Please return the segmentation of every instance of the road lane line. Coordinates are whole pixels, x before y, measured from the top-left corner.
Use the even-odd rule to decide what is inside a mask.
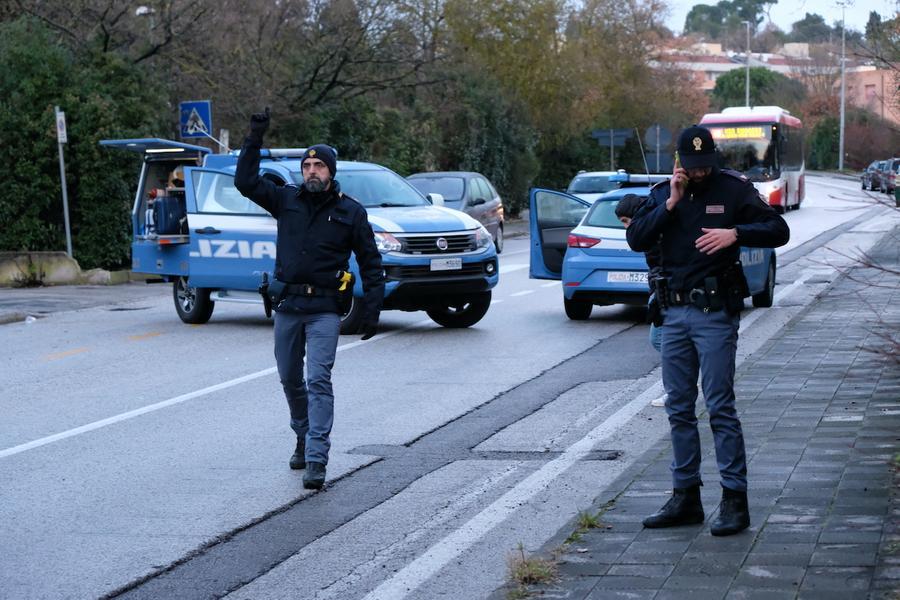
[[[495,299],[491,301],[491,305],[502,303],[505,300],[501,299]]]
[[[163,335],[159,332],[151,332],[144,334],[140,334],[128,336],[128,341],[139,341],[156,337]]]
[[[511,294],[510,293],[510,297],[518,297],[528,295],[534,293],[535,290],[525,290],[523,291],[518,292]]]
[[[58,433],[8,448],[0,450],[0,459],[18,454],[59,441],[115,424],[146,414],[216,392],[236,386],[277,372],[277,367],[271,367],[259,371],[149,405]],[[431,319],[427,319],[397,330],[380,333],[376,336],[367,340],[358,340],[338,346],[338,352],[354,348],[432,323]],[[85,347],[77,351],[87,351]],[[59,354],[70,354],[74,351]]]
[[[45,355],[44,360],[47,361],[57,360],[89,351],[89,348],[85,347],[81,347],[61,352]]]
[[[526,263],[516,263],[512,264],[501,264],[499,270],[500,274],[502,274],[528,268],[529,265]]]
[[[545,283],[540,286],[541,288],[556,287],[561,286],[561,282],[559,281],[550,281],[552,282]]]
[[[470,548],[492,529],[501,523],[547,487],[574,464],[582,460],[601,441],[615,433],[649,403],[651,399],[659,396],[662,389],[661,382],[657,382],[565,450],[562,455],[548,462],[523,480],[459,528],[430,547],[421,555],[365,596],[364,600],[400,600],[412,594],[430,578],[448,564]]]

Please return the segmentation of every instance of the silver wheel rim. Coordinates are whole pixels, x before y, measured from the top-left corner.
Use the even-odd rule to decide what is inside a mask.
[[[195,289],[188,285],[185,278],[181,277],[178,282],[178,288],[177,295],[179,304],[185,313],[191,313],[196,302],[196,294]]]

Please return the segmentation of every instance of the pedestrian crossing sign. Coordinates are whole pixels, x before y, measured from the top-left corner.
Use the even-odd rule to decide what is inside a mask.
[[[211,101],[207,100],[201,101],[193,101],[181,102],[179,105],[181,138],[209,137],[212,131],[211,110]]]

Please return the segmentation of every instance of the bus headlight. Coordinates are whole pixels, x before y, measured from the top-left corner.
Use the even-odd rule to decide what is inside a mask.
[[[402,243],[394,236],[390,233],[386,232],[375,232],[374,235],[377,249],[383,254],[391,252],[396,252],[402,250]]]

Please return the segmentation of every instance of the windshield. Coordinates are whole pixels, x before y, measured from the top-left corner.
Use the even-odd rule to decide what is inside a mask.
[[[335,178],[339,182],[341,191],[360,202],[365,208],[380,207],[397,207],[429,205],[428,201],[419,193],[404,179],[390,170],[353,170],[339,171]],[[303,180],[300,173],[292,172],[291,174],[297,184],[301,184]]]
[[[439,194],[447,201],[453,202],[462,200],[464,189],[464,180],[460,177],[415,177],[408,180],[414,187],[424,194],[435,193]]]
[[[743,124],[732,126],[709,127],[723,161],[723,167],[741,172],[752,181],[766,181],[777,179],[780,175],[777,155],[776,144],[772,142],[772,124],[756,125],[748,125]]]
[[[618,184],[610,181],[609,176],[589,175],[584,175],[580,176],[576,176],[571,182],[567,190],[569,194],[586,193],[604,193],[618,188]]]

